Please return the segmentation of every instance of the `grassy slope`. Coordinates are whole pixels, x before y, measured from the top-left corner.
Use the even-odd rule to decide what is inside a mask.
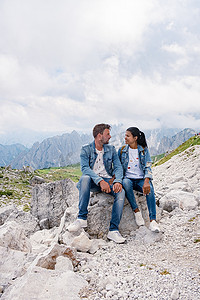
[[[173,156],[178,154],[184,151],[188,148],[195,145],[200,145],[200,136],[194,136],[192,137],[186,141],[173,151],[172,152],[155,163],[154,164],[153,166],[157,166],[162,164],[164,163],[173,157]]]
[[[75,182],[78,182],[80,178],[81,175],[80,164],[75,164],[77,165],[73,165],[60,168],[51,168],[39,170],[35,171],[37,172],[39,176],[43,177],[47,182],[53,182],[51,181],[61,180],[67,178],[69,178]]]

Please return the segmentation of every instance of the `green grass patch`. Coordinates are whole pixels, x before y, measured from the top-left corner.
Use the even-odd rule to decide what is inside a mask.
[[[30,211],[30,205],[29,204],[25,204],[23,207],[23,211],[28,212]]]
[[[189,218],[188,222],[193,222],[195,219],[195,217],[194,217],[190,219]]]
[[[2,190],[4,191],[0,191],[0,196],[4,196],[2,195],[8,196],[12,196],[13,195],[13,191],[9,190]]]
[[[169,275],[171,273],[165,269],[166,270],[164,270],[161,272],[159,273],[162,275]]]
[[[170,159],[175,155],[179,154],[187,149],[188,149],[188,151],[186,154],[188,157],[193,153],[194,149],[194,148],[189,149],[188,148],[196,145],[200,145],[200,136],[194,136],[192,137],[182,144],[177,148],[169,154],[166,156],[160,159],[159,161],[155,162],[153,166],[157,166],[162,164],[169,160]]]
[[[194,243],[199,243],[200,242],[200,238],[198,238],[194,240]]]
[[[81,170],[80,169],[80,164],[77,164],[68,166],[64,167],[56,168],[40,169],[36,170],[37,174],[42,177],[48,182],[57,181],[55,180],[60,180],[64,179],[69,178],[75,182],[78,182],[82,174]]]
[[[154,156],[151,156],[151,157],[153,164],[160,160],[161,159],[165,156],[165,153],[157,155]]]

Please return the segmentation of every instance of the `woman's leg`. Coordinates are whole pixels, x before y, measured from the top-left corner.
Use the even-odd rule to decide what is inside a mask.
[[[146,194],[146,199],[149,212],[149,215],[150,221],[155,220],[156,220],[156,204],[154,190],[153,185],[151,181],[149,181],[150,185],[150,189],[151,189],[149,194],[147,196]],[[135,186],[135,190],[142,192],[144,191],[142,189],[144,184],[144,179],[137,179],[136,182]]]

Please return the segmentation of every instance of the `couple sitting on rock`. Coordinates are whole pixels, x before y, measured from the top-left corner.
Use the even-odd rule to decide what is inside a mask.
[[[125,194],[134,212],[136,224],[140,226],[145,224],[141,213],[138,208],[135,198],[133,190],[138,191],[146,195],[147,204],[149,212],[150,224],[150,230],[156,232],[160,232],[156,219],[156,206],[153,186],[151,181],[152,177],[151,164],[151,160],[144,133],[135,127],[131,127],[126,130],[125,137],[126,146],[121,147],[117,153],[114,146],[108,144],[111,137],[110,132],[110,125],[106,124],[97,124],[93,129],[94,141],[90,144],[83,146],[81,150],[80,160],[82,175],[78,184],[79,194],[79,212],[77,220],[68,226],[68,231],[73,232],[77,231],[81,228],[87,228],[87,221],[88,207],[90,196],[90,191],[95,192],[101,191],[113,195],[114,199],[112,210],[112,215],[108,234],[107,238],[117,243],[123,243],[125,240],[119,232],[119,224],[122,216]]]

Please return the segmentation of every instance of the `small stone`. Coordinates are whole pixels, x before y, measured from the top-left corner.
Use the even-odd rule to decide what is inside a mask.
[[[111,284],[107,284],[106,286],[106,290],[109,291],[114,290],[114,286]]]
[[[180,292],[178,288],[174,288],[172,292],[171,297],[173,300],[175,300],[179,298]]]

